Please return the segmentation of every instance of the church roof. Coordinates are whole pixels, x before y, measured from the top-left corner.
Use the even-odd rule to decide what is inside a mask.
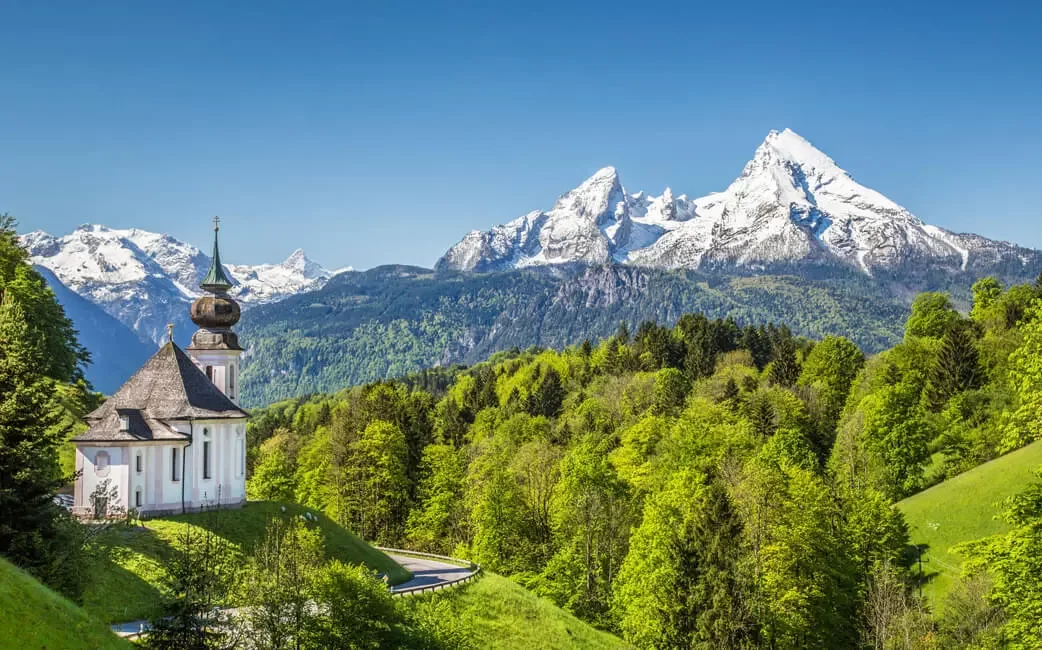
[[[172,342],[168,342],[109,399],[101,406],[86,416],[89,430],[73,440],[78,442],[95,441],[137,441],[188,438],[185,434],[175,431],[167,422],[200,419],[244,418],[248,415],[222,393],[184,351]],[[129,427],[121,426],[120,415],[129,417]]]

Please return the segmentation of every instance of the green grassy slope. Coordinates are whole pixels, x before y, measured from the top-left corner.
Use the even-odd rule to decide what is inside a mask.
[[[269,519],[278,516],[297,517],[307,510],[296,505],[267,502],[250,502],[244,508],[207,513],[182,515],[145,521],[142,527],[130,529],[115,527],[99,536],[104,552],[92,570],[90,582],[85,598],[85,608],[100,619],[111,622],[121,622],[147,618],[153,614],[160,601],[158,586],[162,582],[164,561],[169,557],[179,532],[189,525],[212,528],[233,546],[238,556],[249,553],[255,544],[262,539]],[[392,560],[328,518],[313,511],[324,534],[327,556],[351,563],[361,563],[378,572],[387,574],[394,585],[412,578],[409,573]]]
[[[1007,531],[1007,524],[995,517],[1002,511],[1002,501],[1021,491],[1032,478],[1032,473],[1042,465],[1042,442],[1037,442],[950,479],[897,504],[909,524],[912,544],[926,544],[928,549],[923,556],[924,562],[923,571],[928,580],[922,593],[936,606],[940,606],[954,578],[958,576],[963,559],[950,549],[960,543]]]
[[[24,649],[42,648],[81,649],[114,649],[131,648],[130,644],[123,641],[109,631],[106,625],[93,619],[84,611],[35,580],[29,575],[0,558],[0,647]]]
[[[546,600],[539,597],[506,578],[486,572],[475,582],[453,590],[426,597],[444,599],[448,602],[455,616],[469,622],[474,634],[474,647],[501,650],[528,650],[534,648],[542,650],[588,649],[592,650],[629,648],[623,641],[607,633],[597,630]]]

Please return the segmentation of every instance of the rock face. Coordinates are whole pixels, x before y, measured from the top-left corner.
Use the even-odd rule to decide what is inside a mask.
[[[56,237],[40,231],[21,236],[21,243],[29,252],[32,263],[51,272],[63,286],[100,307],[135,332],[142,341],[158,344],[165,340],[167,323],[174,323],[178,339],[189,337],[194,329],[188,322],[188,304],[202,293],[197,286],[210,264],[210,258],[197,248],[169,236],[136,229],[118,230],[99,225],[84,225],[67,235]],[[302,250],[297,250],[282,264],[244,265],[224,265],[236,284],[231,292],[245,307],[279,300],[287,296],[319,288],[334,274],[308,259]]]
[[[614,262],[665,269],[763,269],[781,265],[844,265],[871,275],[878,271],[893,271],[910,264],[954,271],[1023,266],[1039,262],[1039,252],[973,235],[957,234],[925,223],[887,197],[854,181],[850,174],[796,133],[788,130],[770,132],[736,180],[726,190],[693,200],[667,189],[658,197],[625,192],[615,168],[603,168],[577,188],[563,195],[549,212],[534,212],[490,230],[470,232],[438,261],[439,270],[490,271],[569,262],[602,263]]]

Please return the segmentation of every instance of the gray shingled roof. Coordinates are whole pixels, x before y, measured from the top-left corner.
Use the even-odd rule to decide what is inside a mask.
[[[244,418],[248,415],[224,395],[181,349],[169,341],[103,405],[86,416],[89,430],[73,441],[130,441],[176,439],[186,439],[186,435],[176,431],[165,422],[195,419]],[[121,431],[119,413],[130,415],[129,431]]]

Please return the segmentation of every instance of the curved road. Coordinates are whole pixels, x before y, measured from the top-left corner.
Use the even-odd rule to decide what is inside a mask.
[[[429,587],[463,578],[473,573],[473,569],[432,559],[387,553],[389,557],[412,573],[413,579],[390,588],[393,593],[417,587]]]

